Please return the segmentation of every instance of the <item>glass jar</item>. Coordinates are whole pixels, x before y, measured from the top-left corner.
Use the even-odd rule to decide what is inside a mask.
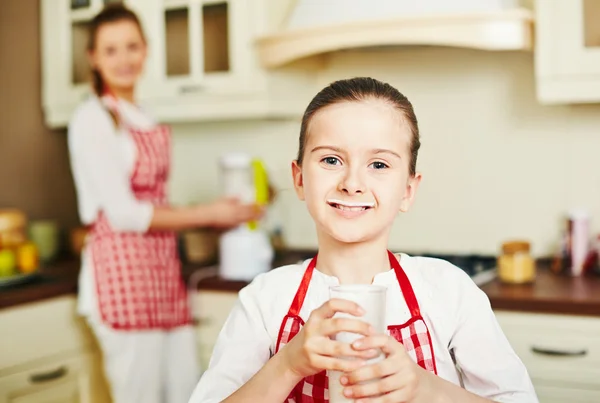
[[[526,241],[509,241],[502,244],[502,254],[498,258],[498,275],[501,281],[505,283],[518,284],[534,282],[536,273],[536,267],[534,259],[530,254],[530,243]]]

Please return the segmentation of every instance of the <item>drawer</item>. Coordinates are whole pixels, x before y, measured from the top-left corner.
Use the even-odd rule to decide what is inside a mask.
[[[94,340],[83,319],[76,315],[76,299],[72,296],[62,297],[24,305],[0,311],[0,329],[2,329],[2,343],[0,343],[0,375],[6,370],[12,371],[17,366],[42,358],[72,352],[92,349],[96,348]]]
[[[535,388],[540,403],[595,403],[600,402],[600,389],[582,389],[569,384],[550,384],[534,379]]]
[[[499,323],[514,349],[526,366],[532,379],[549,382],[566,382],[575,388],[600,390],[600,319],[557,315],[526,314],[518,313],[496,313]]]
[[[227,319],[230,312],[237,300],[239,294],[231,292],[199,291],[194,297],[193,308],[194,316],[197,322],[196,329],[197,344],[199,348],[200,361],[205,369],[222,327]]]

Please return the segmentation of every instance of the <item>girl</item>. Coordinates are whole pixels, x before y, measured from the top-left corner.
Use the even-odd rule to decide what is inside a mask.
[[[134,13],[120,5],[111,5],[98,14],[91,23],[89,56],[93,69],[95,95],[78,107],[69,125],[68,136],[72,168],[76,186],[81,220],[91,228],[83,255],[79,291],[79,312],[86,315],[104,354],[105,370],[115,403],[182,403],[187,402],[199,375],[196,362],[195,342],[185,285],[182,280],[174,230],[204,226],[229,227],[258,218],[260,213],[252,206],[243,206],[232,200],[220,200],[212,204],[175,209],[168,205],[166,192],[170,163],[170,137],[168,128],[156,124],[154,119],[134,104],[135,87],[146,58],[146,45],[139,21]]]
[[[308,107],[302,120],[298,158],[292,164],[293,180],[298,197],[305,202],[315,223],[318,236],[318,256],[302,264],[283,267],[260,276],[239,293],[239,299],[222,329],[209,366],[195,390],[190,403],[237,402],[328,402],[327,370],[344,371],[340,381],[345,396],[359,402],[538,402],[526,370],[501,331],[486,296],[462,270],[443,260],[392,254],[386,249],[392,225],[398,212],[407,212],[413,203],[422,176],[415,170],[420,143],[417,121],[411,103],[392,86],[370,78],[356,78],[335,82],[317,94]],[[361,308],[349,301],[329,300],[329,286],[340,284],[374,284],[387,286],[387,312],[388,334],[376,334],[360,319],[332,318],[338,311],[361,317]],[[332,340],[330,336],[343,331],[359,333],[365,337],[350,345]],[[385,361],[370,365],[363,365],[365,359],[374,357],[381,348],[386,355]],[[343,360],[339,356],[355,356],[357,360]]]

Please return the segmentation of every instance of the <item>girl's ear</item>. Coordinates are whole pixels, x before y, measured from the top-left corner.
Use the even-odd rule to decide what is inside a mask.
[[[294,160],[291,165],[292,171],[292,177],[295,189],[297,195],[300,200],[304,201],[303,177],[301,165],[300,167],[297,160]]]
[[[401,201],[400,208],[400,212],[408,212],[414,201],[416,194],[417,190],[422,179],[422,173],[416,173],[415,175],[409,178],[406,187],[405,193]]]

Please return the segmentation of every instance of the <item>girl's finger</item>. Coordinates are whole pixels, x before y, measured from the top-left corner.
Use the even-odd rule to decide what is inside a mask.
[[[324,370],[333,370],[343,372],[351,372],[364,365],[364,361],[359,359],[347,359],[331,357],[323,356],[318,356],[312,361],[314,367],[323,369]]]
[[[321,324],[321,333],[326,336],[331,336],[341,332],[347,332],[360,334],[364,336],[368,336],[374,333],[376,331],[369,324],[359,319],[345,318],[331,318],[324,320]]]
[[[387,394],[376,397],[359,398],[353,401],[356,403],[388,403],[392,402],[397,403],[404,403],[411,402],[414,398],[415,392],[407,388],[403,388],[405,389],[396,390]]]
[[[338,299],[333,298],[329,300],[322,305],[311,313],[311,317],[314,317],[318,319],[325,319],[333,317],[337,312],[341,312],[350,314],[358,317],[362,316],[366,312],[359,305],[354,302],[348,300]]]
[[[367,350],[359,351],[352,348],[350,344],[328,339],[323,339],[317,346],[313,348],[313,352],[320,355],[335,357],[349,357],[366,359],[370,359],[375,357],[379,354],[379,350]]]
[[[347,385],[352,385],[377,379],[387,377],[400,371],[402,367],[402,362],[392,357],[388,357],[382,361],[374,364],[364,366],[344,375],[342,382]]]
[[[344,388],[343,392],[346,397],[358,398],[375,397],[397,390],[404,388],[406,386],[403,382],[403,380],[400,374],[396,373],[396,374],[391,375],[375,381],[363,384],[349,386]]]
[[[352,347],[357,350],[380,349],[389,354],[390,352],[383,350],[392,347],[390,339],[394,340],[395,343],[400,344],[395,341],[392,337],[387,335],[380,334],[378,335],[370,335],[364,338],[359,339],[352,343]]]

